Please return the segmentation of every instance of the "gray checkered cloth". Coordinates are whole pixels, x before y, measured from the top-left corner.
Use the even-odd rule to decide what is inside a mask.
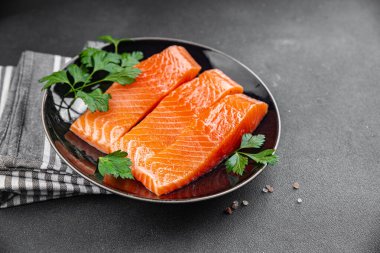
[[[0,66],[0,208],[3,208],[52,199],[85,194],[102,194],[107,192],[97,186],[93,185],[77,174],[61,160],[51,147],[43,129],[40,116],[42,96],[41,85],[37,82],[40,78],[62,68],[71,58],[27,51],[22,54],[17,67],[7,66]],[[89,46],[95,47],[102,45],[90,42]]]

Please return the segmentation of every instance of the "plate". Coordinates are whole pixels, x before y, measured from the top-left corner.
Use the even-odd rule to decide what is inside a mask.
[[[146,201],[165,203],[179,203],[194,202],[218,197],[238,189],[252,180],[265,169],[265,165],[249,164],[245,173],[241,176],[226,173],[225,167],[222,163],[207,174],[183,188],[162,196],[157,196],[149,191],[138,181],[130,180],[123,180],[112,186],[104,184],[100,173],[88,174],[96,168],[98,157],[104,155],[69,131],[70,124],[87,109],[79,100],[71,105],[72,98],[62,96],[68,91],[61,86],[54,86],[45,92],[42,104],[42,122],[47,136],[52,146],[62,159],[76,172],[92,183],[106,190],[125,197]],[[179,45],[185,47],[193,57],[201,66],[203,71],[214,68],[220,69],[231,78],[244,87],[246,95],[265,102],[269,105],[268,113],[253,134],[265,134],[266,140],[263,149],[272,148],[276,149],[280,138],[281,125],[279,111],[275,101],[267,86],[263,82],[253,71],[235,59],[215,49],[195,43],[182,40],[163,38],[135,38],[131,41],[123,42],[119,45],[119,52],[142,51],[146,58],[172,45]],[[112,46],[108,45],[102,48],[107,51],[113,51]],[[111,83],[105,83],[101,87],[104,91]],[[79,60],[76,56],[69,64]]]

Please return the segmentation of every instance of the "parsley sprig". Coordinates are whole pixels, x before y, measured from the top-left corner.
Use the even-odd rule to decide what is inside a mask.
[[[109,35],[102,35],[104,36],[100,36],[99,39],[105,42],[107,42],[113,44],[115,48],[115,53],[118,53],[118,46],[120,42],[125,41],[130,41],[130,39],[126,38],[120,39],[116,39]]]
[[[118,150],[103,157],[99,157],[98,167],[99,173],[103,176],[107,174],[114,176],[116,178],[121,177],[119,178],[126,179],[134,179],[131,170],[132,161],[128,158],[127,157],[127,152],[124,152],[120,150]]]
[[[253,135],[248,133],[243,135],[240,147],[227,159],[225,163],[227,172],[232,172],[239,175],[243,174],[245,169],[248,164],[248,159],[250,159],[257,163],[264,164],[270,164],[272,165],[278,163],[278,157],[275,153],[275,149],[267,149],[258,153],[250,153],[247,151],[244,152],[244,149],[258,149],[264,144],[265,140],[265,136],[260,134],[261,135]]]
[[[65,85],[69,86],[69,90],[66,94],[74,93],[74,100],[78,98],[82,99],[91,112],[100,111],[108,111],[109,107],[108,103],[111,98],[110,94],[105,93],[99,88],[94,89],[89,92],[85,91],[84,89],[106,81],[116,82],[122,85],[127,85],[132,84],[141,72],[138,68],[134,67],[143,57],[142,52],[137,51],[129,53],[118,54],[118,44],[129,39],[115,39],[107,35],[99,37],[102,41],[108,42],[114,45],[115,52],[109,52],[94,48],[85,48],[80,54],[80,64],[71,64],[65,69],[53,73],[40,79],[39,82],[44,84],[42,90],[47,89],[56,84]],[[103,72],[103,77],[95,80],[94,75],[99,72]]]

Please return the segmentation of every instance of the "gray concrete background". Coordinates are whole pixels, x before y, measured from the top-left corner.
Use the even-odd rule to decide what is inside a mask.
[[[124,37],[153,36],[173,37],[205,44],[225,52],[245,63],[265,80],[277,100],[282,118],[282,137],[278,152],[281,157],[281,164],[268,169],[251,183],[229,195],[205,202],[185,205],[162,205],[143,203],[115,196],[84,196],[39,203],[0,211],[0,252],[98,252],[102,251],[135,252],[380,252],[380,246],[380,36],[380,2],[363,0],[331,1],[113,1],[26,1],[12,0],[2,3],[0,9],[0,65],[16,64],[21,51],[28,50],[72,56],[81,50],[84,42],[105,34]],[[222,215],[222,210],[234,199],[251,201],[248,207],[237,211],[231,216]],[[265,184],[272,184],[276,191],[270,195],[259,192]],[[301,187],[297,192],[290,187],[294,181],[300,182]],[[303,200],[302,205],[295,202],[300,196]]]

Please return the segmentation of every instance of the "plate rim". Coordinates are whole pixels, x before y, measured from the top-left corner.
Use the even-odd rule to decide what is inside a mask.
[[[267,166],[266,164],[253,175],[249,177],[242,182],[224,191],[205,196],[188,199],[152,199],[135,196],[119,190],[108,187],[91,179],[79,170],[78,170],[65,158],[63,156],[56,147],[48,131],[46,122],[45,121],[45,106],[48,91],[44,90],[41,106],[41,116],[43,128],[46,136],[50,144],[62,160],[72,169],[82,177],[97,186],[105,190],[124,197],[136,200],[147,202],[155,203],[174,204],[191,203],[208,200],[222,196],[234,191],[242,187],[250,182],[260,174]],[[177,42],[202,47],[211,51],[213,51],[226,57],[235,62],[243,67],[256,78],[264,87],[272,100],[278,119],[277,128],[278,126],[278,134],[274,149],[277,150],[281,135],[281,120],[279,110],[275,99],[268,87],[256,73],[240,61],[229,55],[217,49],[198,43],[181,39],[162,37],[134,37],[136,38],[129,38],[134,41],[150,40],[167,41]],[[69,61],[63,65],[62,69],[66,67],[78,59],[78,54]],[[110,45],[108,42],[103,47]]]

